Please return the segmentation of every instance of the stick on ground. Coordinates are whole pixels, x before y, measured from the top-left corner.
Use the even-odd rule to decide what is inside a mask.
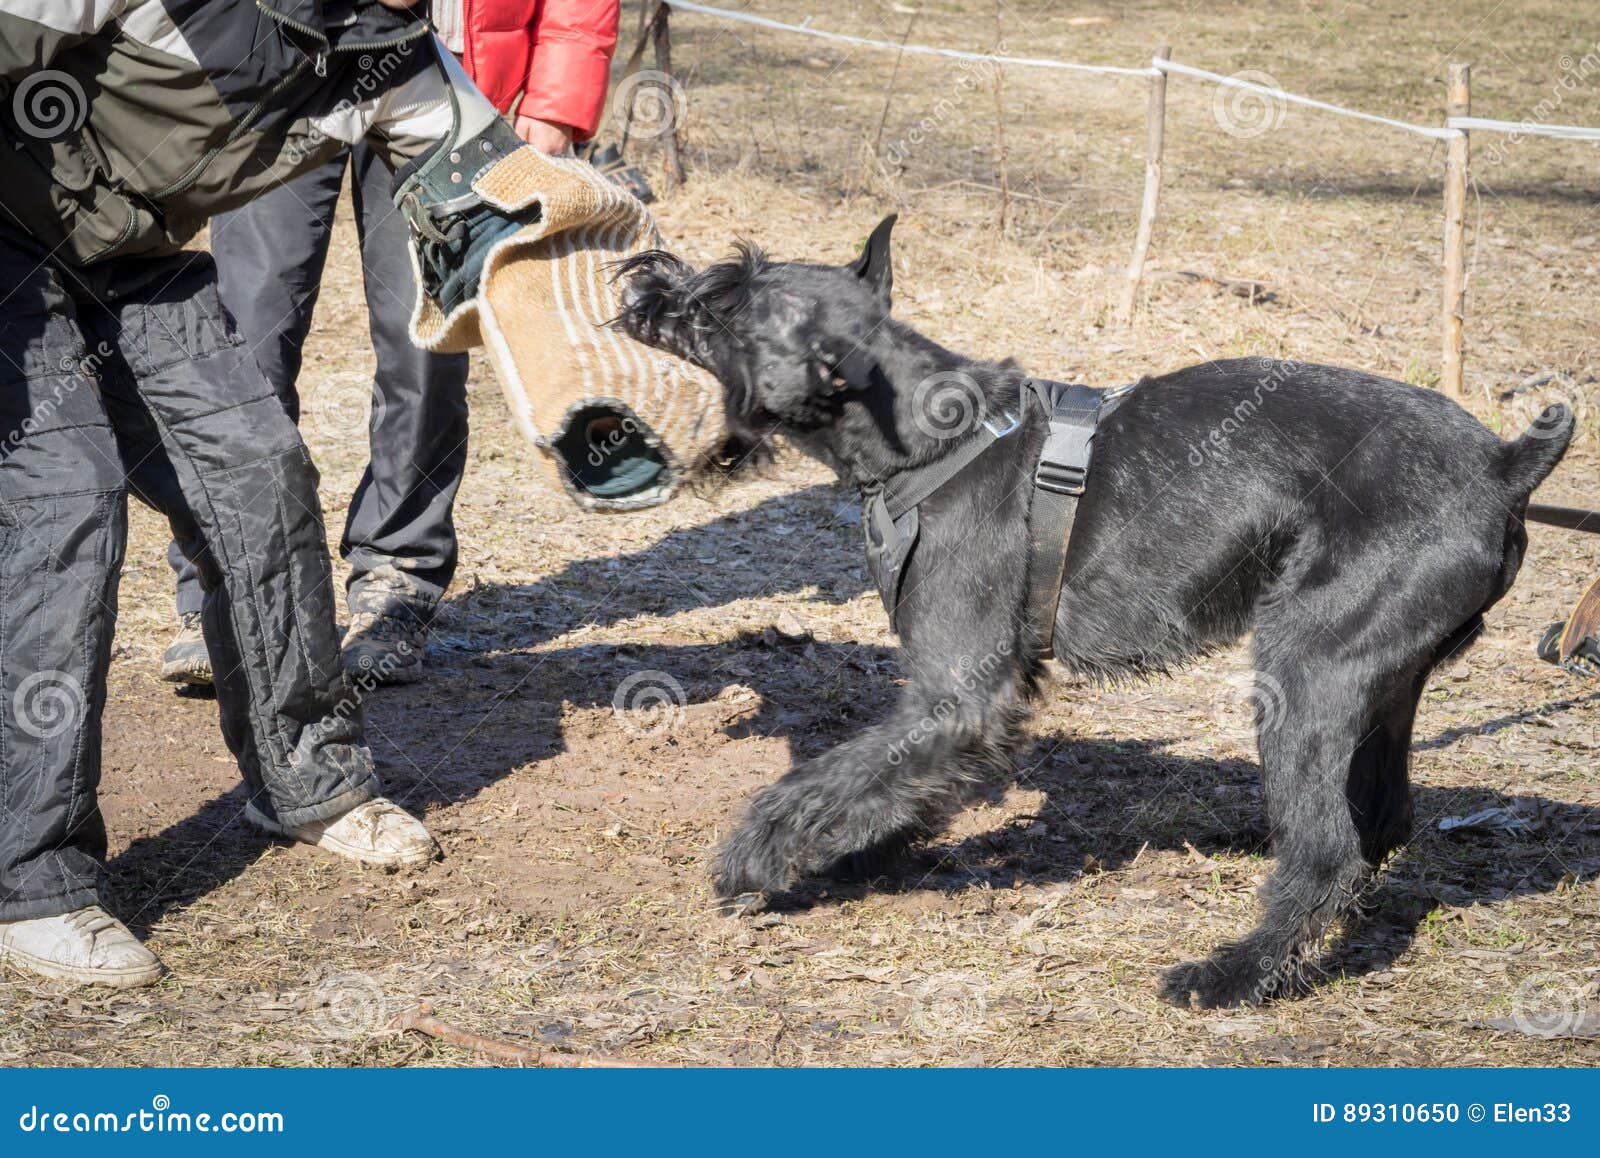
[[[418,1032],[462,1047],[485,1056],[538,1068],[659,1068],[652,1063],[628,1061],[600,1055],[568,1054],[531,1048],[482,1036],[453,1026],[436,1018],[430,1005],[421,1004],[399,1015],[392,1024],[398,1029]]]

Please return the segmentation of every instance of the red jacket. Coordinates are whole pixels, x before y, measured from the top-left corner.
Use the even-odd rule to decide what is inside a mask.
[[[603,116],[611,56],[617,39],[620,0],[463,0],[465,35],[464,66],[476,84],[503,113],[515,113],[573,127],[577,140],[589,139],[597,129]]]

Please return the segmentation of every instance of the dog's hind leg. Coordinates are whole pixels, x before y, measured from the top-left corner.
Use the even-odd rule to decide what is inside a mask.
[[[1003,655],[958,671],[943,687],[911,685],[891,719],[800,765],[755,797],[746,816],[719,853],[713,874],[720,895],[782,892],[801,877],[822,872],[859,853],[892,849],[936,832],[953,812],[965,804],[982,783],[1010,773],[1008,753],[1024,716],[1028,687],[1014,656]]]
[[[1415,673],[1374,676],[1363,664],[1325,660],[1264,665],[1258,676],[1258,736],[1265,781],[1268,814],[1277,866],[1262,889],[1263,919],[1248,936],[1215,950],[1207,959],[1175,966],[1163,975],[1162,996],[1186,1006],[1192,995],[1202,1007],[1256,1004],[1293,989],[1328,929],[1359,895],[1386,854],[1408,837],[1412,807],[1406,775],[1411,726],[1422,678]]]
[[[1396,692],[1361,738],[1350,764],[1346,787],[1350,814],[1359,834],[1362,857],[1374,870],[1381,866],[1388,855],[1411,838],[1414,810],[1409,780],[1409,756],[1415,714],[1427,673],[1423,672]]]

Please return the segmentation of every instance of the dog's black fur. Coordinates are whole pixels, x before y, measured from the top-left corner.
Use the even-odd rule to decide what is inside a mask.
[[[1530,493],[1563,456],[1574,425],[1566,409],[1553,407],[1526,436],[1507,444],[1442,395],[1352,370],[1263,358],[1205,364],[1143,381],[1100,427],[1088,490],[1080,502],[1055,633],[1056,658],[1070,671],[1108,682],[1164,672],[1253,632],[1258,740],[1277,867],[1263,889],[1264,919],[1248,936],[1165,972],[1161,991],[1171,1001],[1219,1007],[1290,992],[1328,928],[1412,828],[1408,759],[1415,709],[1430,671],[1466,647],[1517,574],[1526,543],[1521,517]],[[1032,470],[1044,439],[1044,418],[1031,407],[1022,426],[921,506],[921,537],[903,582],[902,651],[910,679],[893,717],[793,770],[760,794],[716,861],[716,886],[724,896],[783,891],[801,877],[932,834],[986,779],[1010,773],[1008,758],[1043,671],[1035,632],[1025,621]],[[993,417],[1018,411],[1026,375],[1014,362],[977,362],[942,348],[890,316],[889,217],[854,264],[836,267],[771,262],[752,246],[700,272],[659,251],[629,260],[619,325],[636,338],[691,359],[723,382],[730,422],[753,442],[778,431],[860,488],[946,455],[976,428],[948,437],[949,397],[925,384],[974,383],[969,403]]]

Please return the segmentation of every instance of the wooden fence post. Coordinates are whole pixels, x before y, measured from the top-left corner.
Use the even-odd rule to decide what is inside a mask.
[[[641,0],[638,34],[633,47],[624,65],[614,91],[620,91],[628,80],[639,71],[646,50],[652,42],[654,31],[654,19],[660,7],[659,2],[652,6],[649,0]],[[630,93],[629,104],[621,110],[622,124],[618,149],[623,156],[627,153],[633,126],[633,107]]]
[[[1164,71],[1150,78],[1147,102],[1147,151],[1144,190],[1136,236],[1127,274],[1127,282],[1117,315],[1120,322],[1126,324],[1131,321],[1135,308],[1157,213],[1161,187],[1164,139],[1165,101],[1167,78]],[[1170,47],[1164,44],[1157,48],[1155,56],[1159,59],[1169,59]]]
[[[671,6],[661,2],[655,19],[654,36],[655,66],[666,79],[669,90],[666,97],[673,111],[668,114],[672,119],[669,129],[662,138],[668,172],[675,187],[683,184],[685,176],[681,160],[678,136],[679,130],[676,113],[677,104],[671,89],[677,83],[672,73],[669,19]]]
[[[639,72],[646,48],[653,48],[655,69],[665,79],[668,91],[662,95],[670,107],[667,114],[672,118],[668,131],[661,137],[669,178],[676,186],[684,182],[684,172],[681,161],[676,115],[677,103],[673,87],[676,83],[671,72],[671,54],[668,4],[662,0],[651,5],[648,0],[642,0],[640,11],[637,40],[623,68],[618,84],[619,91],[628,80]],[[631,97],[629,103],[622,113],[623,122],[618,151],[626,156],[633,128],[633,109]]]
[[[1464,393],[1464,306],[1466,271],[1465,224],[1470,159],[1468,135],[1464,131],[1447,142],[1445,186],[1444,260],[1442,389],[1451,398],[1461,398]],[[1470,115],[1470,65],[1463,63],[1451,63],[1448,70],[1447,116],[1465,117]]]

